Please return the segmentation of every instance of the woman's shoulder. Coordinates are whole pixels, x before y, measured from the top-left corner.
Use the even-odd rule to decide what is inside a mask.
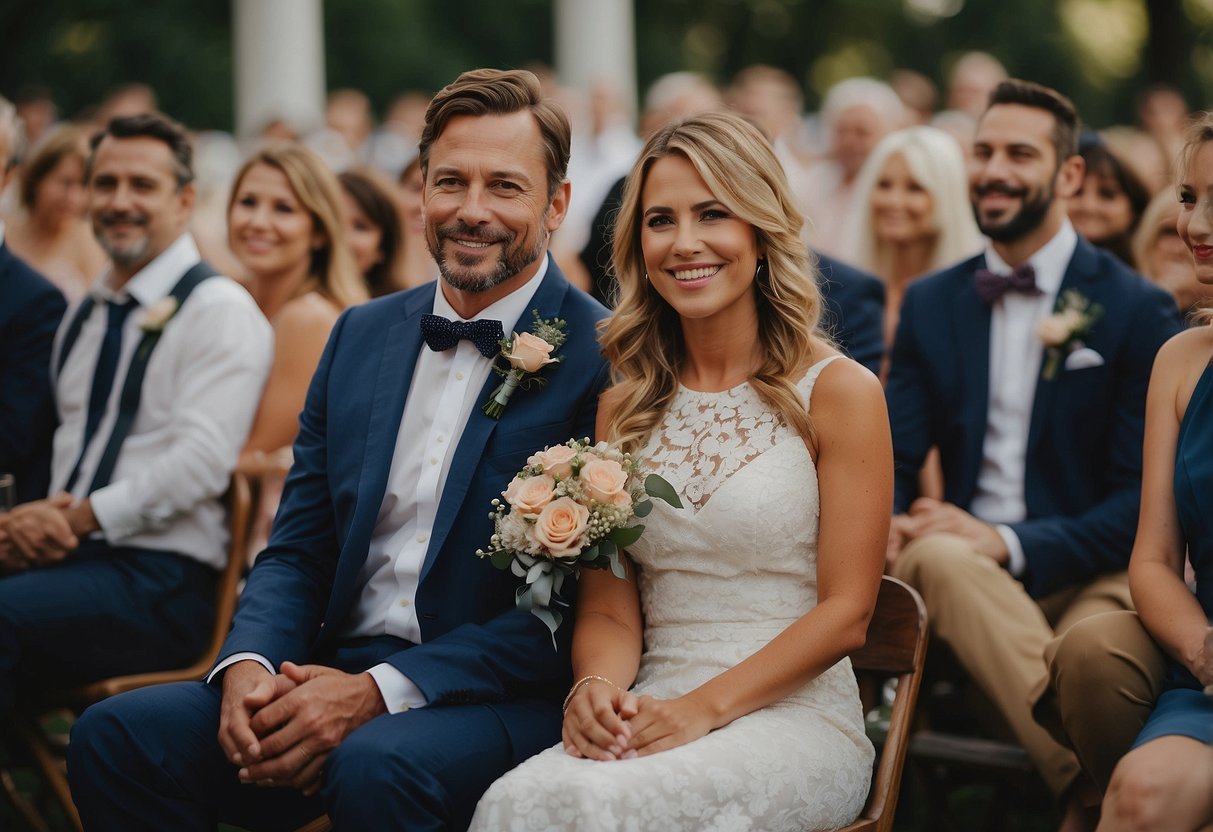
[[[342,312],[337,305],[316,291],[312,291],[292,299],[283,305],[273,320],[275,331],[279,333],[303,330],[310,330],[322,325],[330,329]]]
[[[1193,391],[1213,359],[1213,324],[1187,328],[1171,337],[1159,350],[1155,358],[1150,385],[1158,390],[1158,395],[1176,399],[1177,416],[1182,416]]]
[[[801,374],[798,386],[810,396],[810,412],[815,415],[822,411],[834,412],[856,408],[884,407],[884,392],[878,378],[869,370],[833,346],[823,345],[814,351],[814,358]]]

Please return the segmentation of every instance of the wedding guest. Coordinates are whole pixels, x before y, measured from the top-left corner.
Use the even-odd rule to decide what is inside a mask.
[[[1006,69],[998,59],[986,52],[972,51],[960,56],[952,65],[947,76],[947,109],[966,113],[974,119],[980,118],[987,107],[990,95],[998,85],[1008,77]]]
[[[892,352],[887,392],[896,462],[896,510],[888,555],[891,572],[921,591],[934,636],[951,649],[966,672],[990,698],[1064,809],[1063,830],[1082,829],[1082,810],[1073,788],[1080,768],[1073,754],[1051,738],[1031,717],[1030,696],[1044,682],[1046,645],[1057,632],[1096,612],[1132,608],[1125,573],[1141,489],[1141,442],[1149,368],[1158,347],[1180,327],[1171,297],[1077,235],[1066,216],[1064,201],[1082,185],[1083,165],[1077,154],[1078,115],[1069,101],[1052,89],[1014,79],[998,85],[978,126],[970,173],[970,194],[978,227],[991,240],[983,254],[916,282],[907,289]],[[945,481],[943,501],[918,496],[919,471],[930,448],[938,447]]]
[[[968,203],[967,175],[962,151],[951,136],[930,126],[917,126],[897,131],[885,137],[875,148],[858,175],[855,187],[855,204],[850,222],[852,233],[842,259],[879,277],[885,285],[884,343],[891,346],[905,290],[913,279],[968,258],[982,250],[982,240]]]
[[[1102,140],[1095,136],[1080,144],[1079,154],[1086,166],[1081,186],[1067,201],[1067,212],[1075,230],[1089,242],[1114,254],[1126,265],[1134,266],[1130,243],[1150,198],[1150,193],[1142,180]]]
[[[430,251],[425,234],[425,221],[423,212],[424,182],[419,158],[414,158],[402,171],[398,182],[397,193],[402,223],[402,244],[403,258],[401,269],[406,288],[414,288],[437,279],[439,275],[439,269]]]
[[[1132,249],[1135,265],[1144,276],[1156,283],[1173,296],[1184,319],[1191,322],[1193,312],[1209,304],[1213,297],[1213,291],[1198,280],[1192,255],[1179,234],[1177,224],[1181,207],[1175,196],[1174,188],[1168,188],[1156,195],[1147,206],[1132,240]]]
[[[905,125],[905,110],[896,94],[886,83],[870,78],[850,78],[837,84],[827,92],[821,108],[821,120],[830,142],[826,157],[809,168],[801,185],[800,200],[804,204],[808,221],[804,230],[808,241],[815,249],[830,254],[840,254],[841,241],[846,239],[854,199],[856,178],[867,157],[886,134]]]
[[[257,413],[241,455],[241,466],[256,467],[258,455],[274,452],[293,443],[308,386],[336,320],[344,309],[367,299],[367,292],[347,247],[339,183],[315,153],[297,143],[270,145],[251,156],[234,178],[228,209],[229,248],[249,273],[248,289],[274,330],[274,358]]]
[[[406,287],[403,274],[403,227],[397,199],[390,186],[374,171],[364,168],[345,171],[338,175],[342,193],[347,242],[354,261],[372,297],[379,297]]]
[[[431,102],[421,143],[427,234],[442,268],[443,280],[350,308],[335,327],[307,397],[288,481],[269,545],[250,573],[221,660],[207,681],[142,689],[95,704],[76,722],[68,755],[73,795],[87,828],[135,830],[210,829],[218,820],[249,828],[293,829],[326,811],[337,830],[463,829],[480,795],[497,776],[560,737],[560,699],[570,680],[567,634],[558,634],[559,651],[539,619],[515,607],[516,578],[473,556],[492,534],[489,506],[535,449],[590,434],[607,370],[593,333],[605,310],[566,282],[546,252],[568,204],[569,123],[528,71],[472,70],[439,92]],[[542,371],[548,385],[516,392],[500,422],[482,412],[503,333],[526,328],[533,312],[568,324],[559,362]]]
[[[84,172],[87,150],[85,134],[76,127],[66,125],[53,130],[23,167],[18,198],[24,215],[8,227],[7,241],[13,252],[54,283],[72,303],[85,295],[106,262],[106,256],[89,229],[85,215],[87,203]]]
[[[683,507],[655,506],[642,537],[624,556],[627,578],[590,570],[582,572],[573,641],[574,683],[566,700],[562,742],[499,779],[479,802],[473,830],[580,830],[637,829],[824,829],[847,825],[862,810],[873,759],[847,654],[863,643],[878,586],[892,490],[888,423],[876,377],[842,355],[814,330],[822,303],[799,235],[802,221],[773,148],[755,127],[734,114],[707,113],[672,124],[651,137],[628,179],[615,237],[614,261],[623,294],[601,337],[617,382],[600,401],[597,434],[640,456],[680,492]]]
[[[40,687],[74,685],[109,676],[183,666],[196,659],[208,640],[214,608],[215,572],[226,559],[226,527],[221,499],[249,428],[270,362],[271,332],[246,290],[202,263],[187,227],[194,200],[192,153],[184,128],[162,115],[151,113],[112,120],[93,140],[86,170],[94,231],[113,262],[87,297],[67,313],[56,338],[52,367],[58,425],[54,435],[50,497],[22,504],[0,518],[0,710],[8,710],[19,691],[37,698]]]
[[[1128,574],[1138,612],[1107,613],[1081,621],[1054,641],[1049,648],[1050,695],[1036,705],[1037,718],[1071,745],[1100,793],[1106,790],[1104,828],[1119,829],[1134,818],[1142,829],[1204,829],[1213,819],[1192,797],[1206,795],[1212,773],[1204,768],[1208,750],[1206,702],[1200,687],[1213,681],[1204,644],[1208,633],[1210,533],[1203,520],[1200,486],[1208,481],[1208,466],[1201,457],[1209,435],[1202,414],[1210,404],[1212,333],[1208,311],[1195,314],[1197,325],[1166,343],[1155,362],[1147,407],[1142,508]],[[1166,195],[1179,209],[1177,229],[1201,286],[1213,286],[1213,119],[1206,117],[1194,125],[1180,158],[1180,184]],[[1185,554],[1194,568],[1195,591],[1184,573]],[[1174,777],[1150,769],[1162,758],[1164,770],[1176,766]]]
[[[50,441],[54,426],[54,406],[50,377],[50,362],[53,339],[66,305],[62,292],[12,253],[5,238],[6,226],[0,221],[0,470],[15,477],[15,502],[22,503],[46,496],[49,477]],[[10,150],[19,139],[19,128],[13,105],[0,97],[0,192],[11,171]]]
[[[1147,409],[1141,515],[1130,564],[1130,583],[1140,620],[1170,659],[1163,691],[1132,748],[1115,768],[1103,805],[1102,830],[1155,830],[1171,832],[1207,829],[1213,822],[1213,701],[1206,692],[1213,683],[1213,572],[1213,533],[1207,508],[1208,488],[1213,485],[1213,329],[1207,324],[1213,316],[1202,315],[1205,325],[1191,328],[1164,345],[1154,366]],[[1194,125],[1179,158],[1179,234],[1192,253],[1200,283],[1213,286],[1213,118],[1206,116]],[[1195,593],[1183,580],[1185,553],[1195,569]]]

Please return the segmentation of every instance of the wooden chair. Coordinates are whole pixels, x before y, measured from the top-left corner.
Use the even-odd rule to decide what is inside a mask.
[[[878,758],[866,805],[856,821],[838,832],[891,832],[894,818],[925,657],[928,635],[926,612],[922,599],[914,589],[897,579],[885,575],[882,580],[874,613],[869,624],[866,644],[850,657],[859,685],[865,713],[881,704],[881,695],[886,682],[894,678],[897,684],[884,740],[878,751]]]
[[[217,576],[216,613],[209,644],[205,652],[191,665],[178,669],[127,675],[100,680],[74,689],[47,693],[45,701],[78,710],[111,696],[151,685],[201,679],[213,665],[229,629],[237,601],[239,584],[247,562],[251,518],[254,509],[252,495],[256,480],[238,471],[233,475],[226,499],[229,517],[230,544],[226,568]],[[82,829],[80,819],[72,801],[61,751],[52,747],[36,718],[19,720],[16,727],[20,737],[28,747],[47,785],[76,829]]]

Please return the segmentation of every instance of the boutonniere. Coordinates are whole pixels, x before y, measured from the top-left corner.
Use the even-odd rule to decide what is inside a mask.
[[[545,366],[560,362],[564,358],[551,356],[568,338],[564,330],[566,323],[563,319],[541,319],[537,310],[532,310],[535,320],[530,332],[514,333],[501,341],[500,357],[504,358],[509,365],[508,369],[502,368],[494,361],[493,370],[505,378],[482,407],[483,412],[495,419],[499,419],[515,389],[542,385],[546,381],[538,374]]]
[[[179,304],[176,298],[170,295],[162,298],[148,308],[142,315],[139,325],[144,332],[153,333],[161,332],[178,310]]]
[[[1047,357],[1042,375],[1047,382],[1054,379],[1065,356],[1084,347],[1083,339],[1103,313],[1103,307],[1093,303],[1077,290],[1069,289],[1059,297],[1054,313],[1039,322],[1036,332],[1046,347]]]

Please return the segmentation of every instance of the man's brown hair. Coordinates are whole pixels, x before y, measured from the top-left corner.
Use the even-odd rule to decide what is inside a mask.
[[[1053,136],[1058,166],[1064,160],[1078,153],[1078,144],[1080,129],[1080,121],[1076,108],[1069,99],[1057,91],[1034,82],[1018,79],[1009,79],[1000,83],[991,93],[987,110],[997,105],[1020,105],[1046,111],[1053,116],[1055,124]]]

